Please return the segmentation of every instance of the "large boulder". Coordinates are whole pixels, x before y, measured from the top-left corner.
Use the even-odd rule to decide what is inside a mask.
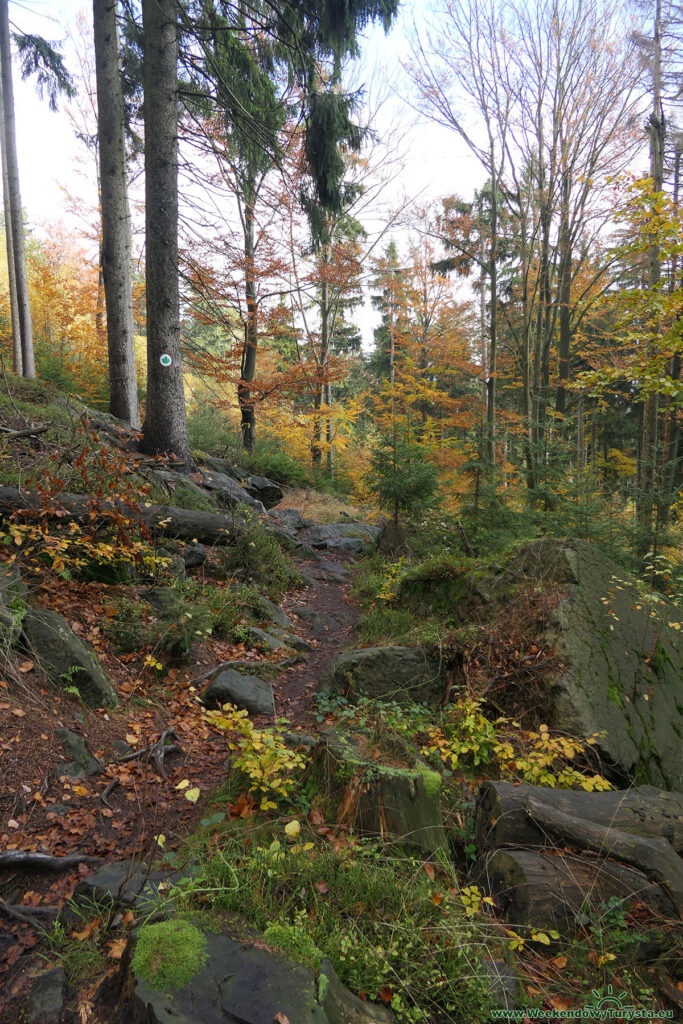
[[[231,1021],[243,1024],[270,1024],[274,1021],[288,1021],[292,1024],[390,1024],[395,1019],[390,1011],[359,999],[341,984],[330,962],[322,958],[317,972],[309,967],[248,941],[239,941],[227,935],[206,933],[206,963],[185,986],[174,992],[158,992],[148,981],[134,974],[131,964],[132,940],[122,960],[119,976],[119,995],[113,1024],[168,1024],[173,1021],[189,1024],[226,1024]]]
[[[400,646],[379,646],[345,651],[333,659],[324,670],[317,690],[323,692],[341,692],[352,696],[362,693],[375,699],[403,703],[435,703],[442,697],[446,683],[446,668],[437,655],[420,648]]]
[[[594,547],[582,540],[528,545],[524,564],[518,567],[530,578],[532,572],[544,587],[556,584],[562,597],[551,612],[545,639],[552,643],[566,667],[550,685],[548,695],[550,714],[548,723],[580,738],[600,733],[599,750],[606,763],[633,780],[679,791],[683,789],[683,659],[680,640],[683,627],[683,611],[657,596],[643,592],[636,581]]]
[[[265,513],[265,508],[261,501],[256,499],[231,476],[223,473],[201,469],[202,485],[214,494],[221,505],[231,508],[241,505],[250,507]]]
[[[369,544],[376,540],[380,532],[380,528],[369,524],[354,522],[344,522],[331,524],[315,525],[303,531],[302,538],[315,549],[327,548],[331,550],[346,551],[353,554],[358,554],[365,550]]]
[[[466,609],[473,619],[493,618],[504,605],[543,592],[548,606],[547,621],[538,641],[553,648],[561,667],[545,685],[544,717],[548,725],[583,739],[600,734],[597,746],[607,772],[624,785],[633,781],[679,791],[683,789],[683,659],[680,640],[683,627],[683,611],[656,594],[648,593],[638,582],[594,546],[582,540],[545,538],[523,545],[501,568],[477,580],[478,594],[470,587],[458,610]]]
[[[54,611],[37,608],[28,608],[22,624],[24,641],[32,655],[45,671],[52,683],[62,688],[72,686],[77,688],[82,700],[93,707],[114,706],[118,703],[117,696],[94,655],[70,628],[64,618]]]
[[[208,708],[219,708],[228,702],[253,714],[273,714],[273,697],[271,684],[258,677],[250,675],[244,675],[234,669],[227,669],[216,675],[201,696],[202,704]]]
[[[27,589],[21,578],[19,570],[15,564],[0,564],[0,645],[4,651],[18,640],[21,633],[21,626],[26,610],[25,602]]]

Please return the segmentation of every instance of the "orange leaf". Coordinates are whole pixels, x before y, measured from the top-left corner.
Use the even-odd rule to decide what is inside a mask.
[[[436,906],[440,906],[443,901],[443,894],[436,890],[435,890],[431,898],[431,900]]]
[[[424,863],[423,868],[425,872],[430,881],[434,881],[435,876],[435,872],[433,866],[428,863]]]
[[[329,892],[329,888],[326,882],[320,881],[314,884],[317,891],[321,894],[326,894]]]
[[[382,1001],[386,1003],[390,1003],[394,993],[390,986],[386,986],[381,989],[379,993],[379,997]]]
[[[34,662],[28,660],[21,663],[18,667],[21,673],[27,673],[33,670],[34,666]]]
[[[108,954],[109,958],[116,960],[120,960],[122,956],[128,940],[124,937],[112,940],[108,944],[109,953]]]
[[[24,717],[27,713],[23,710],[18,708],[13,708],[11,713],[17,717]]]
[[[87,924],[80,931],[76,930],[70,934],[79,941],[83,941],[99,930],[100,926],[100,919],[96,918]]]
[[[568,961],[566,956],[562,955],[554,958],[551,961],[557,968],[562,969],[566,966]]]
[[[276,1024],[290,1024],[289,1019],[283,1012],[278,1012],[273,1019]]]

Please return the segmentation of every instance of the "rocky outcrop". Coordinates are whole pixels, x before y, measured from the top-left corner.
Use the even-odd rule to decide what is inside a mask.
[[[446,683],[446,670],[438,655],[433,655],[421,648],[398,646],[383,646],[345,651],[336,657],[323,671],[318,689],[322,692],[340,692],[351,696],[364,694],[375,699],[403,703],[435,703],[442,697]]]
[[[25,600],[27,592],[26,586],[22,581],[18,568],[11,564],[2,564],[0,568],[0,649],[4,650],[17,642],[21,633],[21,626],[26,610]]]
[[[244,491],[251,500],[261,504],[267,509],[271,508],[279,503],[283,497],[283,492],[279,485],[268,478],[252,474],[240,467],[235,466],[226,460],[209,456],[203,458],[204,465],[214,474],[230,478]]]
[[[206,963],[190,981],[176,992],[158,992],[149,981],[133,974],[131,962],[134,943],[132,939],[122,960],[118,981],[119,992],[113,1024],[166,1024],[169,1020],[181,1021],[185,1024],[224,1024],[228,1021],[239,1021],[243,1024],[262,1024],[287,1020],[294,1024],[390,1024],[394,1019],[390,1011],[359,999],[341,984],[330,962],[323,958],[315,970],[259,945],[234,939],[228,935],[206,933]]]
[[[70,628],[64,618],[54,611],[36,608],[28,608],[23,621],[23,638],[31,654],[44,670],[53,684],[61,688],[76,687],[83,702],[95,707],[114,706],[118,703],[117,696],[94,655]]]

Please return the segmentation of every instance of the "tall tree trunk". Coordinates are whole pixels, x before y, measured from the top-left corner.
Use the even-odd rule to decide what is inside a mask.
[[[556,396],[556,411],[561,418],[566,417],[568,392],[567,386],[570,370],[571,327],[571,313],[570,309],[571,295],[572,260],[569,218],[569,199],[571,188],[569,173],[565,170],[562,183],[562,197],[559,247],[560,251],[559,330],[559,376],[560,380]]]
[[[0,0],[0,71],[2,82],[3,147],[6,154],[10,215],[19,325],[22,355],[22,376],[31,379],[35,378],[32,323],[29,296],[25,254],[24,231],[17,158],[13,88],[12,80],[8,6],[8,0]]]
[[[245,190],[244,231],[246,314],[245,334],[240,379],[238,386],[238,400],[241,416],[241,434],[243,447],[248,451],[252,451],[255,438],[255,410],[250,387],[255,377],[258,340],[258,325],[255,271],[255,238],[254,207],[253,196],[246,193],[253,190],[249,184]]]
[[[0,143],[2,151],[2,170],[3,198],[8,274],[8,283],[13,354],[13,370],[15,374],[22,375],[22,354],[15,272],[13,240],[9,194],[4,120],[0,115]],[[0,112],[3,108],[1,79],[0,75]]]
[[[146,225],[147,361],[147,405],[143,435],[143,449],[149,453],[172,453],[187,464],[192,463],[187,436],[179,319],[178,246],[177,66],[178,44],[175,0],[143,0],[145,169]]]
[[[644,555],[653,545],[653,515],[655,502],[656,482],[658,416],[657,393],[649,393],[644,398],[642,424],[640,490],[637,514],[638,530],[637,542],[640,554]],[[655,19],[653,38],[653,107],[648,127],[650,151],[650,174],[653,192],[657,194],[663,190],[663,166],[665,135],[665,123],[661,99],[661,0],[656,0]],[[650,247],[648,257],[648,289],[652,295],[654,308],[655,300],[654,293],[659,289],[661,274],[661,261],[659,245],[655,237]],[[649,354],[654,357],[658,346],[659,324],[657,315],[653,314],[652,336],[649,342]]]
[[[131,229],[127,196],[124,113],[124,106],[120,66],[116,0],[93,0],[93,20],[98,113],[98,137],[102,231],[101,266],[105,294],[109,372],[109,412],[136,427],[140,426],[134,349],[131,268]]]
[[[329,319],[330,315],[329,300],[329,286],[325,266],[329,257],[327,246],[325,246],[322,253],[323,273],[323,280],[321,286],[320,313],[321,321],[321,341],[319,366],[320,378],[314,403],[314,411],[312,446],[312,462],[318,466],[322,460],[323,425],[322,420],[321,407],[326,398],[326,386],[325,375],[329,345]],[[393,373],[393,355],[392,357],[392,375]]]
[[[497,358],[497,326],[498,298],[497,294],[498,226],[497,180],[494,150],[491,145],[492,196],[491,201],[491,232],[489,269],[490,295],[489,356],[487,392],[487,437],[486,452],[491,482],[495,480],[496,386]]]

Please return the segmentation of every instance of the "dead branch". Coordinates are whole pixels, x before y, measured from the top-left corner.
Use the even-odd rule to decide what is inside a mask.
[[[12,867],[25,868],[31,870],[63,871],[68,870],[81,863],[92,863],[99,862],[101,858],[84,854],[72,854],[61,857],[36,852],[13,850],[0,852],[0,868]]]
[[[106,787],[100,795],[100,800],[107,808],[111,809],[110,805],[108,802],[107,798],[116,786],[120,784],[119,778],[114,778]]]
[[[179,737],[174,729],[163,731],[159,740],[145,748],[122,757],[117,762],[121,763],[143,759],[153,762],[157,771],[165,780],[168,776],[164,764],[164,758],[173,753],[182,752]],[[176,742],[166,743],[167,739],[175,740]]]

